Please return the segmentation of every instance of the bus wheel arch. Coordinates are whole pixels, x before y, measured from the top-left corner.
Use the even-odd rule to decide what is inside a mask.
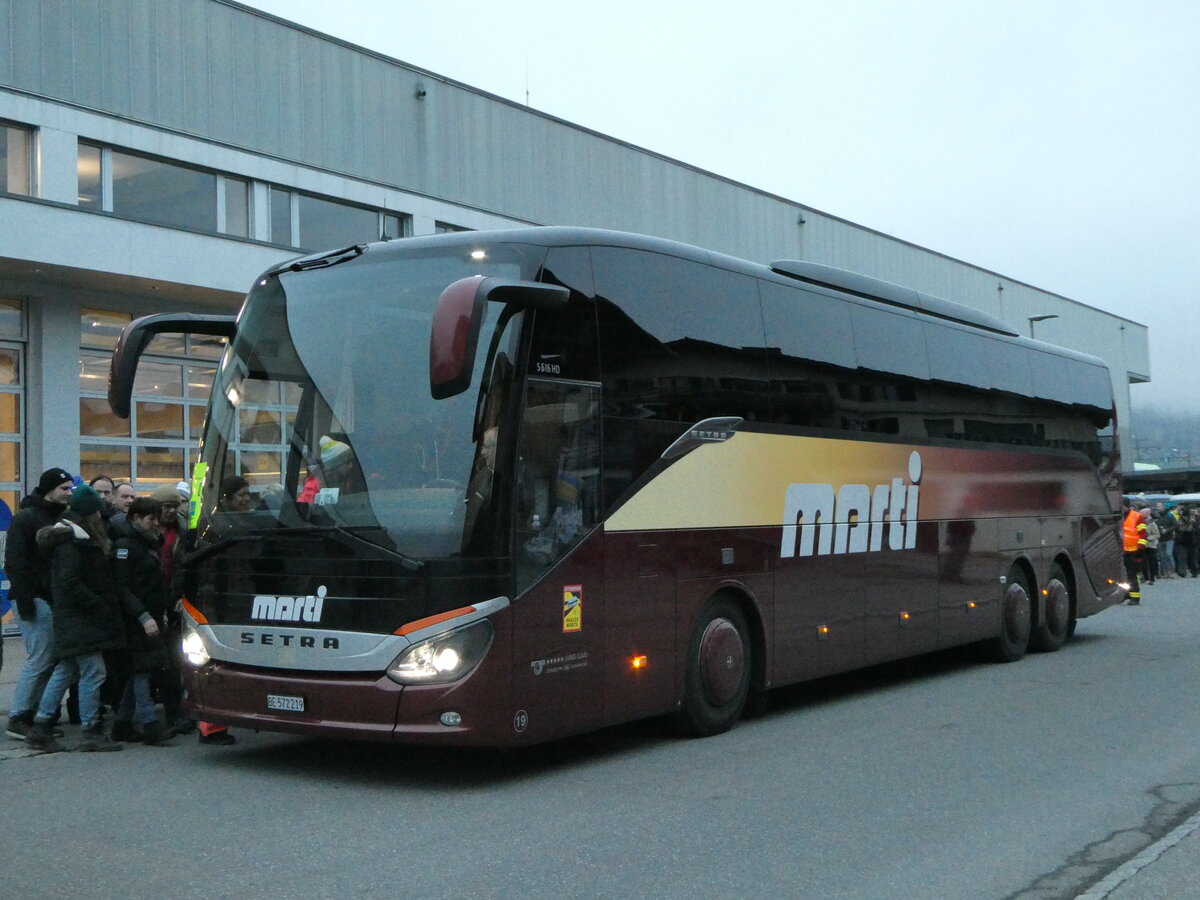
[[[1052,652],[1061,648],[1074,633],[1076,622],[1076,598],[1073,571],[1068,560],[1059,557],[1054,562],[1045,586],[1041,592],[1039,613],[1031,635],[1030,648],[1039,652]]]
[[[763,654],[757,651],[756,631],[761,635],[761,627],[749,624],[756,616],[747,614],[747,604],[734,591],[722,590],[712,595],[703,605],[695,620],[690,637],[685,661],[683,706],[679,714],[679,724],[685,733],[696,736],[715,735],[729,730],[744,713],[755,679],[755,671]]]
[[[996,662],[1014,662],[1023,658],[1029,646],[1035,615],[1034,576],[1027,560],[1017,559],[1012,564],[1004,584],[1001,600],[997,635],[985,643],[988,656]]]

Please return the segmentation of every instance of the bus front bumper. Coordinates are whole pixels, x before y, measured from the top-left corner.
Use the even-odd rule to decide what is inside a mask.
[[[492,713],[493,705],[470,677],[449,685],[401,686],[381,673],[322,673],[260,669],[214,661],[199,669],[184,667],[184,712],[197,720],[261,731],[292,733],[347,740],[363,740],[418,744],[497,745],[505,742]]]

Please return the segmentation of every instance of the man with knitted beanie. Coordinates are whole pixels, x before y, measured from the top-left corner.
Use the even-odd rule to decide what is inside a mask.
[[[111,546],[100,514],[104,502],[92,488],[80,485],[71,495],[66,514],[61,521],[37,531],[37,544],[50,561],[51,583],[55,603],[54,640],[58,661],[43,694],[32,727],[25,738],[27,747],[48,752],[61,750],[51,731],[51,721],[73,679],[79,678],[79,713],[82,725],[80,751],[120,751],[121,745],[109,739],[100,729],[99,696],[106,674],[103,652],[125,647],[125,636],[110,554]],[[148,622],[147,634],[155,623]]]
[[[36,544],[37,531],[57,521],[64,512],[73,486],[72,476],[64,469],[56,467],[43,472],[36,488],[21,501],[19,510],[9,526],[3,570],[8,576],[26,656],[15,686],[6,731],[8,737],[20,740],[25,738],[32,726],[34,714],[55,664],[53,641],[52,594],[49,563]]]

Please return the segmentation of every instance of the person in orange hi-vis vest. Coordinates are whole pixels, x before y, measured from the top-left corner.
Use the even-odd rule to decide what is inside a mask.
[[[1129,586],[1128,605],[1139,605],[1141,597],[1139,578],[1143,552],[1147,545],[1147,531],[1145,522],[1139,511],[1126,507],[1123,523],[1123,538],[1124,564]]]

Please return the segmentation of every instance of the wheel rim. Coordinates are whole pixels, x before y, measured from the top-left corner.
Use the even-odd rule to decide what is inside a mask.
[[[714,706],[723,706],[736,696],[743,678],[745,659],[743,644],[737,627],[728,619],[716,618],[707,625],[701,639],[699,650],[699,663],[700,683],[706,700]]]
[[[1017,646],[1027,639],[1030,627],[1030,605],[1028,595],[1023,586],[1018,583],[1013,583],[1008,586],[1005,595],[1004,618],[1004,629],[1007,640]]]
[[[1060,581],[1055,579],[1050,581],[1047,587],[1045,609],[1046,623],[1049,630],[1054,634],[1065,634],[1069,624],[1070,610],[1070,597],[1066,586]]]

